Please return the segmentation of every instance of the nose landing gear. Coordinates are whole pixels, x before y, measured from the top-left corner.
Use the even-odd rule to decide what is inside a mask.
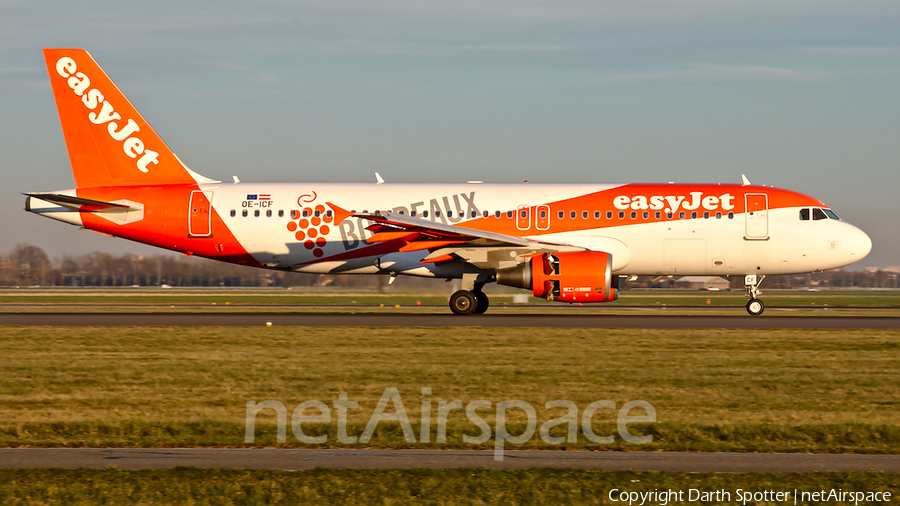
[[[747,290],[747,296],[750,299],[746,305],[746,309],[750,315],[757,316],[763,313],[765,306],[763,302],[756,297],[761,293],[758,287],[765,278],[765,275],[745,275],[745,286]]]

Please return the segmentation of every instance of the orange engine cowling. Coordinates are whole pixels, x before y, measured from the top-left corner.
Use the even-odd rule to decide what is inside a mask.
[[[611,274],[612,255],[605,252],[584,251],[576,252],[546,253],[534,256],[528,261],[514,268],[497,271],[497,280],[498,284],[531,289],[536,297],[570,303],[585,302],[605,302],[615,300],[618,296],[617,277]]]

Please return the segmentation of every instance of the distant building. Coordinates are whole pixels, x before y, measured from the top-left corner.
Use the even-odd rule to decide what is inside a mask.
[[[894,265],[896,266],[890,266],[882,268],[875,266],[866,266],[865,270],[870,273],[875,273],[880,271],[885,273],[896,274],[900,274],[900,266]]]
[[[674,288],[674,284],[675,280],[670,276],[658,276],[650,281],[650,286],[654,288]]]
[[[724,290],[729,289],[731,285],[729,281],[721,277],[707,276],[685,276],[675,280],[674,284],[675,288],[692,289],[705,289]]]

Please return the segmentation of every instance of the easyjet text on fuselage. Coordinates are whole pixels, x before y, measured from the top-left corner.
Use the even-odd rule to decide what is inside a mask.
[[[734,196],[728,193],[717,196],[711,195],[706,195],[701,191],[696,191],[686,195],[655,195],[651,196],[641,195],[628,196],[622,195],[615,197],[613,203],[616,208],[620,210],[630,209],[635,210],[662,210],[667,213],[675,213],[681,210],[696,210],[702,207],[704,210],[711,211],[721,210],[730,211],[736,208],[733,204]]]

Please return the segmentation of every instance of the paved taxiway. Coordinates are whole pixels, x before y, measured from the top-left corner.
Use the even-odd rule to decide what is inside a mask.
[[[0,312],[0,325],[44,326],[264,326],[269,322],[277,326],[353,326],[376,327],[396,326],[411,327],[497,327],[687,329],[900,329],[900,316],[785,315],[752,317],[746,314],[726,315],[597,315],[571,314],[491,314],[463,316],[448,314],[362,313],[339,312],[269,313],[206,312],[202,313],[145,313],[117,312],[113,313],[29,312]]]
[[[319,467],[334,468],[385,469],[481,467],[490,468],[560,468],[618,470],[701,472],[802,472],[825,471],[869,471],[900,472],[900,455],[719,453],[546,451],[506,451],[502,461],[494,461],[493,451],[463,450],[380,450],[262,449],[213,449],[207,448],[167,449],[0,449],[0,468],[56,467],[61,468],[102,468],[113,466],[122,469],[170,469],[180,465],[207,468],[239,468],[301,470]]]

